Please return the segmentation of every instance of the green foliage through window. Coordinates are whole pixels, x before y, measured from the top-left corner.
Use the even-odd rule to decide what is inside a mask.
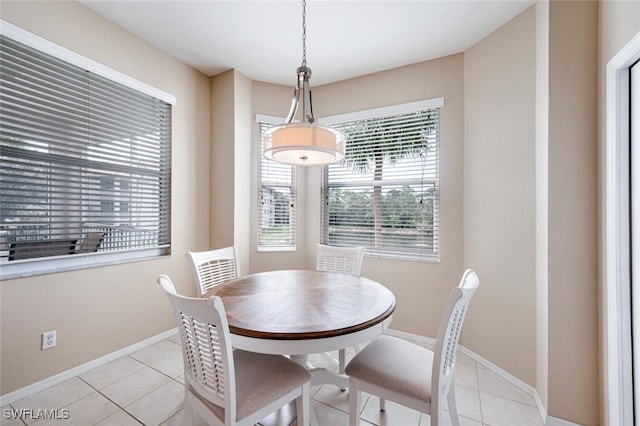
[[[438,169],[439,119],[439,108],[429,108],[397,114],[380,116],[332,124],[346,134],[346,155],[344,161],[324,167],[322,241],[327,244],[342,246],[366,246],[367,254],[414,259],[437,259],[439,246],[438,217],[439,173]]]

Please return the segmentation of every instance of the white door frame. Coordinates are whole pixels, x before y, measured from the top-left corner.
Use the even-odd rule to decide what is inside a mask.
[[[630,183],[631,199],[631,307],[632,357],[633,374],[634,416],[636,423],[640,423],[640,188],[640,62],[636,62],[630,69],[630,80],[631,84],[630,97],[630,107],[631,133],[630,137],[631,165],[631,178]]]
[[[629,130],[629,69],[640,57],[640,31],[606,66],[606,86],[605,209],[605,255],[603,307],[604,323],[604,341],[605,389],[605,421],[607,425],[634,426],[633,406],[630,288],[631,284],[630,268],[631,264],[629,249],[630,245],[629,208],[630,189],[629,184],[630,137]]]

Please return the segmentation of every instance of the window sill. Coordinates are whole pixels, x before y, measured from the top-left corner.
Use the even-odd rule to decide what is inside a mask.
[[[415,257],[405,256],[397,254],[373,253],[365,253],[365,257],[371,258],[386,259],[404,261],[426,263],[439,263],[440,260],[438,255],[423,257]]]
[[[153,259],[163,257],[169,254],[168,248],[153,248],[134,251],[111,252],[55,257],[35,260],[33,259],[8,261],[6,257],[0,258],[0,280],[16,279],[40,275],[72,271],[133,262]]]
[[[287,247],[258,247],[257,250],[259,252],[295,252],[297,247],[293,246],[289,246]]]

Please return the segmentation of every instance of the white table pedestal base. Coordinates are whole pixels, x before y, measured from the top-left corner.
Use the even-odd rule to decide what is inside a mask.
[[[348,376],[334,372],[322,367],[308,368],[307,363],[308,355],[290,355],[290,359],[308,369],[311,374],[311,386],[315,386],[327,384],[331,384],[336,386],[343,390],[347,389],[348,383]],[[318,426],[317,418],[311,402],[310,404],[311,411],[310,420],[311,426]]]
[[[311,386],[321,385],[326,384],[330,384],[334,385],[338,387],[342,390],[346,389],[348,385],[348,376],[343,374],[339,374],[324,368],[314,368],[309,370],[312,376],[311,382]]]

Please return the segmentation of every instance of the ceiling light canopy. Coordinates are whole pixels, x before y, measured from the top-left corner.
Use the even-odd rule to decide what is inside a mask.
[[[308,166],[329,164],[334,162],[341,161],[344,157],[345,138],[343,133],[330,127],[317,124],[314,119],[311,101],[311,92],[309,82],[311,75],[311,69],[306,66],[306,1],[303,0],[303,36],[303,53],[302,64],[297,70],[297,84],[294,92],[290,110],[284,124],[273,126],[266,130],[264,137],[264,156],[268,159],[287,164]],[[295,115],[302,105],[302,120],[294,122]]]

